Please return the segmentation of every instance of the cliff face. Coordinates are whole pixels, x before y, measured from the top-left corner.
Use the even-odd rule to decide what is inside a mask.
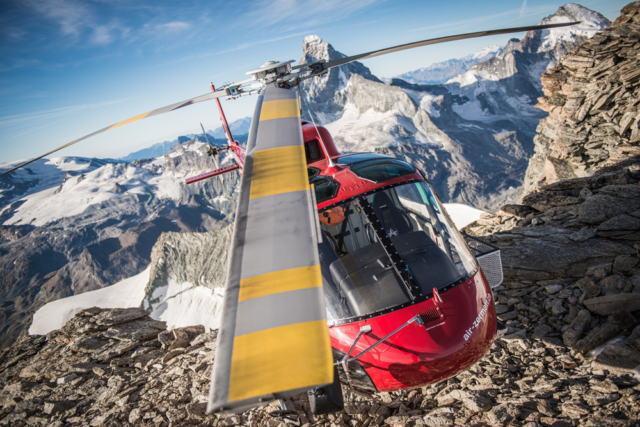
[[[616,20],[611,28],[604,30],[564,57],[557,66],[542,75],[544,97],[539,99],[538,107],[549,113],[549,117],[541,120],[535,140],[535,153],[526,172],[523,197],[542,186],[571,178],[591,176],[607,167],[611,170],[633,163],[640,152],[639,108],[640,98],[640,17],[637,1],[625,7],[621,17]]]
[[[487,214],[466,228],[467,233],[489,239],[501,248],[505,281],[493,291],[499,303],[495,308],[499,318],[528,338],[553,341],[570,350],[572,357],[581,361],[583,373],[616,377],[637,375],[640,370],[640,159],[637,104],[640,100],[640,2],[634,2],[625,7],[613,26],[565,56],[559,65],[543,76],[545,97],[540,99],[540,105],[550,111],[550,116],[541,122],[536,140],[536,153],[527,172],[527,189],[520,205],[507,205],[495,214]],[[576,395],[572,401],[577,407],[600,406],[591,404],[594,389],[584,394]],[[624,399],[615,398],[601,405],[620,404]]]

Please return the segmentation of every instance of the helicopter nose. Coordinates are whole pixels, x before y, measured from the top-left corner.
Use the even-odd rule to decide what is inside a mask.
[[[372,331],[362,337],[351,354],[355,356],[412,318],[418,317],[422,322],[414,322],[377,345],[375,349],[358,358],[358,362],[367,372],[378,391],[388,391],[425,386],[445,380],[467,369],[483,357],[492,345],[496,332],[496,319],[492,293],[484,275],[479,271],[473,277],[445,292],[440,292],[440,301],[436,298],[413,304],[408,307],[358,323],[358,327],[370,325]],[[339,334],[332,332],[332,345],[339,350],[353,343],[355,337],[345,334],[338,340]]]

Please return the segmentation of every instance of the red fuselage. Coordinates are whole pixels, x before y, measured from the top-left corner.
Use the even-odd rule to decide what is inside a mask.
[[[496,330],[496,317],[491,289],[483,273],[479,270],[464,282],[440,292],[441,301],[437,305],[443,317],[422,326],[414,322],[358,359],[378,391],[390,391],[418,387],[439,382],[453,376],[470,367],[486,354],[494,341]],[[332,347],[342,353],[347,353],[354,342],[362,326],[370,325],[372,330],[361,337],[350,354],[354,356],[371,346],[418,314],[426,312],[436,308],[436,297],[407,303],[390,309],[383,314],[347,323],[337,324],[329,327]],[[381,183],[377,183],[362,179],[350,172],[348,165],[330,166],[325,153],[335,161],[342,155],[336,148],[330,134],[325,128],[303,123],[302,127],[305,144],[315,141],[325,146],[319,150],[321,158],[310,161],[308,166],[319,170],[318,176],[329,176],[339,183],[339,189],[335,197],[318,204],[318,210],[369,191],[404,181],[426,180],[422,173],[407,175]]]

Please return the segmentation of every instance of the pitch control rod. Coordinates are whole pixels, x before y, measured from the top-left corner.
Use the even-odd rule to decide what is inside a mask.
[[[349,358],[350,355],[359,339],[363,334],[371,332],[372,328],[371,325],[366,325],[360,328],[360,330],[354,342],[347,353],[341,361],[333,363],[335,365],[341,365],[345,372],[350,389],[354,392],[370,398],[373,400],[384,403],[371,394],[366,393],[356,390],[353,386],[350,375],[348,365],[349,362],[356,360],[392,336],[399,332],[410,324],[414,322],[422,326],[425,324],[420,316],[416,315],[404,324],[363,351],[356,356]],[[403,395],[402,393],[397,399],[388,405],[392,405],[398,402]]]

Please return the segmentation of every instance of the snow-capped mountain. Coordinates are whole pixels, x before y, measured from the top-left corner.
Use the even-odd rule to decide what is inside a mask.
[[[531,122],[536,124],[547,113],[535,108],[537,98],[543,95],[540,79],[544,71],[556,65],[563,55],[611,24],[609,20],[600,14],[577,4],[569,3],[559,8],[557,12],[542,20],[540,24],[558,23],[580,21],[579,25],[528,32],[522,40],[514,39],[509,40],[502,53],[487,61],[474,66],[468,71],[452,78],[444,84],[450,94],[456,98],[453,102],[453,110],[462,117],[469,120],[493,121],[505,118],[512,119],[529,118]]]
[[[474,65],[478,63],[484,62],[500,54],[503,49],[501,46],[491,45],[474,53],[458,59],[451,59],[433,64],[427,67],[425,67],[396,76],[395,78],[401,79],[413,84],[431,85],[444,83],[451,78],[467,71]],[[390,82],[391,78],[384,78],[383,81]]]
[[[14,340],[30,322],[30,314],[46,302],[99,289],[140,273],[148,267],[151,257],[151,248],[162,233],[168,231],[212,231],[232,222],[235,207],[238,173],[227,174],[224,183],[218,177],[187,186],[183,179],[215,168],[213,160],[206,155],[206,145],[195,138],[177,146],[166,155],[153,159],[122,162],[70,157],[61,157],[38,161],[20,170],[0,177],[0,284],[0,346]],[[224,166],[232,160],[223,152],[220,160]],[[14,164],[0,164],[0,170],[6,170]]]
[[[528,32],[522,41],[510,40],[501,53],[440,85],[415,85],[400,79],[393,79],[386,86],[361,64],[352,63],[348,69],[331,69],[326,78],[306,81],[302,88],[303,115],[327,126],[341,151],[375,151],[406,159],[423,169],[444,201],[465,203],[483,209],[494,210],[519,198],[528,161],[533,154],[533,139],[538,121],[545,113],[533,107],[541,94],[540,74],[566,52],[609,24],[608,20],[598,13],[574,4],[567,4],[541,23],[582,21],[581,25],[557,29]],[[304,38],[302,63],[345,56],[315,35]]]
[[[247,139],[240,136],[248,135],[251,123],[251,117],[245,117],[229,123],[229,127],[234,138],[236,141],[243,142]],[[214,130],[210,130],[207,132],[215,138],[222,139],[226,141],[226,137],[224,131],[222,127],[219,127]]]

